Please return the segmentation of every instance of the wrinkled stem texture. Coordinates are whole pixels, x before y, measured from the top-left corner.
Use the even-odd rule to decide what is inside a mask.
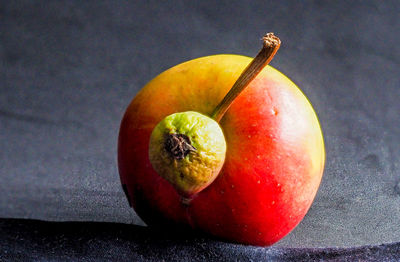
[[[281,42],[279,38],[272,33],[268,33],[262,38],[263,42],[263,47],[257,55],[245,69],[227,94],[214,110],[211,116],[215,121],[219,122],[225,113],[229,108],[231,104],[235,99],[248,85],[260,72],[266,65],[268,65],[278,50],[280,46]]]

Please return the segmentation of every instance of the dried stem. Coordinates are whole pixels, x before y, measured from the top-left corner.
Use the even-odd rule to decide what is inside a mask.
[[[281,42],[279,38],[272,33],[268,33],[262,38],[263,42],[263,47],[257,55],[246,68],[242,73],[233,86],[223,99],[214,110],[210,117],[219,122],[225,113],[229,108],[231,104],[235,99],[248,85],[272,59],[278,50],[280,46]]]

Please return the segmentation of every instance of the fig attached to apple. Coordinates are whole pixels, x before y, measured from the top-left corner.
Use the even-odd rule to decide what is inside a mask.
[[[324,169],[325,153],[322,132],[316,115],[310,103],[298,87],[280,72],[268,65],[281,45],[278,37],[270,33],[263,37],[263,47],[254,59],[237,55],[217,55],[199,58],[177,65],[160,74],[143,87],[128,106],[121,123],[118,145],[118,162],[121,182],[130,204],[147,225],[181,225],[193,228],[232,242],[263,246],[271,245],[281,239],[297,226],[309,209],[318,189]]]

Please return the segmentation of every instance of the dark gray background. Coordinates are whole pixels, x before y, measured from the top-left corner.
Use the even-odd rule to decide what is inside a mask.
[[[119,1],[1,1],[0,8],[1,29],[0,38],[0,218],[26,218],[56,221],[98,221],[143,224],[129,207],[120,186],[116,160],[117,138],[120,120],[127,105],[141,87],[152,78],[173,65],[194,58],[211,54],[230,53],[254,56],[260,48],[260,37],[267,32],[273,31],[282,39],[283,45],[271,64],[290,77],[307,95],[317,111],[325,137],[327,156],[324,177],[314,204],[301,224],[276,246],[299,247],[353,246],[400,241],[400,116],[400,88],[399,1],[220,1],[216,4],[211,1],[143,1],[142,3]]]

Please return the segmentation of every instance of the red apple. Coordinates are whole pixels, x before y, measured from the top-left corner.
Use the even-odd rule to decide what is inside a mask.
[[[217,106],[252,60],[248,57],[233,55],[216,55],[196,59],[178,65],[162,73],[147,84],[134,98],[127,109],[121,123],[118,147],[118,160],[121,181],[130,203],[140,217],[149,225],[172,223],[187,225],[227,240],[240,243],[264,246],[272,244],[284,237],[302,220],[312,203],[320,183],[324,166],[325,154],[322,134],[317,117],[311,105],[299,88],[280,72],[269,66],[264,67],[256,77],[248,81],[246,89],[237,96],[226,111],[221,113],[219,123],[226,139],[226,152],[224,165],[213,182],[198,192],[185,196],[168,181],[155,171],[149,159],[149,147],[150,137],[155,126],[167,116],[177,112],[194,111],[211,116]]]

